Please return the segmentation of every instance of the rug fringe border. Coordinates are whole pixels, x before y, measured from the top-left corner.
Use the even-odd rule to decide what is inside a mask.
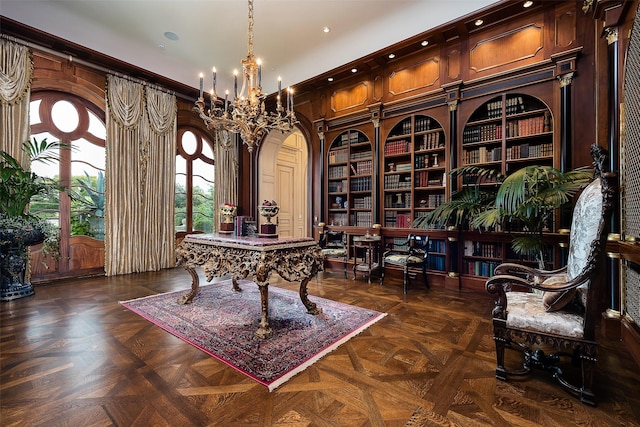
[[[334,351],[340,346],[365,330],[386,316],[388,313],[379,313],[375,318],[371,319],[353,331],[304,362],[294,369],[288,372],[270,383],[260,382],[268,387],[270,393],[296,375],[302,372],[328,354]]]

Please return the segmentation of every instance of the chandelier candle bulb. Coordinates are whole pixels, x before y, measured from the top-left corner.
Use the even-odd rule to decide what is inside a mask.
[[[215,67],[213,67],[213,92],[215,95],[216,91],[216,86],[217,72]]]
[[[261,60],[259,59],[257,59],[258,69],[258,87],[261,87]]]
[[[226,90],[225,93],[224,114],[226,114],[228,107],[228,98],[229,92],[230,91]]]
[[[199,85],[199,98],[203,98],[203,73],[200,73],[199,78],[200,76]]]
[[[278,100],[281,100],[281,77],[278,77]]]
[[[234,99],[237,98],[238,94],[237,87],[237,82],[238,70],[234,70]]]

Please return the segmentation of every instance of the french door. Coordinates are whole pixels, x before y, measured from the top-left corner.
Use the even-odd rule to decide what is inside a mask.
[[[59,141],[66,145],[59,152],[58,161],[50,164],[33,163],[31,168],[37,175],[57,178],[67,190],[56,195],[34,200],[30,207],[30,212],[46,218],[60,227],[60,257],[56,260],[44,258],[38,246],[32,248],[31,264],[32,280],[41,280],[104,273],[104,205],[105,199],[104,186],[106,157],[105,152],[106,127],[104,111],[86,100],[68,93],[56,92],[37,92],[32,94],[30,110],[31,137],[40,141],[45,138],[49,141]]]

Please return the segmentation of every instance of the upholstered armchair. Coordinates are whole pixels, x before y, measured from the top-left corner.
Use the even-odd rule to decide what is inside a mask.
[[[328,258],[337,258],[343,260],[344,273],[344,277],[347,278],[347,264],[348,254],[346,233],[342,231],[325,231],[321,233],[319,242],[324,262]]]
[[[601,147],[594,145],[591,149],[595,168],[594,179],[580,194],[573,212],[567,263],[564,268],[548,271],[517,264],[508,263],[497,266],[494,276],[486,281],[487,292],[495,295],[495,306],[492,313],[497,362],[496,377],[504,381],[511,375],[525,375],[533,368],[546,369],[568,391],[578,396],[583,403],[595,405],[594,394],[591,389],[594,369],[597,358],[597,348],[595,338],[595,323],[598,316],[598,296],[604,284],[598,272],[607,232],[606,224],[612,202],[613,190],[609,182],[610,174],[604,173],[606,153]],[[575,365],[581,367],[582,383],[578,385],[570,384],[560,367],[565,357],[570,357]],[[523,365],[521,369],[510,370],[505,367],[505,349],[515,349],[523,352]],[[556,354],[544,354],[549,347],[559,350]]]
[[[410,279],[409,268],[417,268],[421,269],[425,287],[429,288],[428,280],[426,270],[428,255],[428,246],[429,240],[428,236],[423,236],[410,234],[405,242],[398,244],[394,244],[387,250],[383,253],[381,267],[380,284],[384,285],[385,268],[391,265],[403,268],[403,290],[406,295]]]

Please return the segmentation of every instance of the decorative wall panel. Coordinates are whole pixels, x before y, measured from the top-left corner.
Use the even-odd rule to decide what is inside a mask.
[[[483,40],[476,43],[470,51],[470,68],[477,72],[499,67],[534,57],[543,47],[543,27],[533,24],[532,24],[501,34],[495,37]]]
[[[439,80],[439,59],[434,57],[422,62],[406,68],[393,71],[389,77],[389,92],[394,95],[397,95],[418,89],[433,86]]]
[[[365,82],[361,82],[354,85],[334,92],[331,97],[331,108],[333,112],[338,112],[364,105],[368,98],[368,84]]]
[[[576,39],[576,11],[568,11],[556,17],[555,27],[555,43],[556,47],[566,48],[572,45]]]
[[[461,52],[458,50],[453,50],[449,52],[447,60],[447,77],[452,80],[460,77],[461,71]]]

